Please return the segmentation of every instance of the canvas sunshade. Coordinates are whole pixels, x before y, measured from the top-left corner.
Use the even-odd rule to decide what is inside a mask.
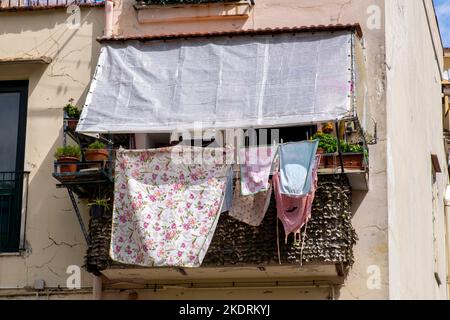
[[[248,128],[288,126],[341,119],[353,114],[351,99],[352,83],[352,31],[305,33],[288,33],[284,34],[180,39],[143,42],[135,41],[111,42],[103,45],[96,70],[77,129],[80,133],[146,133],[191,130],[195,122],[204,129]]]

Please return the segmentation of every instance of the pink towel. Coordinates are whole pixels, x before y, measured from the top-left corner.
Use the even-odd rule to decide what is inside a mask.
[[[316,158],[315,165],[313,169],[313,174],[311,190],[306,196],[298,197],[289,196],[281,193],[280,180],[279,172],[273,175],[273,182],[277,208],[277,215],[284,227],[285,233],[285,240],[287,243],[287,239],[290,233],[300,233],[301,228],[307,223],[311,216],[312,206],[318,181],[317,171],[320,160],[320,154]]]
[[[240,166],[241,172],[241,195],[246,196],[253,195],[262,192],[266,192],[269,188],[269,178],[275,153],[271,146],[260,146],[258,147],[253,147],[240,149],[239,157],[242,162]]]

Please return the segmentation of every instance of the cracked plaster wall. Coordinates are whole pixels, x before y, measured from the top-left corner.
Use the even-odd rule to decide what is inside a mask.
[[[66,270],[69,265],[82,265],[86,248],[86,244],[66,190],[56,188],[56,182],[51,175],[53,171],[53,154],[58,146],[62,145],[62,109],[71,97],[80,107],[83,103],[97,60],[100,46],[95,39],[103,33],[103,9],[87,8],[81,10],[81,24],[79,29],[69,29],[65,21],[69,16],[64,9],[43,11],[0,13],[0,59],[15,58],[49,57],[53,60],[49,65],[27,64],[0,64],[0,80],[29,80],[29,88],[25,169],[31,172],[30,178],[26,234],[26,251],[19,256],[0,256],[0,294],[14,288],[18,289],[32,287],[36,279],[43,279],[48,287],[65,287],[67,277]],[[91,275],[82,271],[82,287],[91,286]],[[83,209],[83,216],[87,224],[87,212]]]

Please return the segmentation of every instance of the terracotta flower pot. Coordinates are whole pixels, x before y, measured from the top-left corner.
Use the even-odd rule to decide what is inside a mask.
[[[75,131],[78,123],[80,121],[77,119],[68,119],[67,122],[67,126],[70,130]]]
[[[319,169],[322,169],[326,167],[326,162],[327,158],[328,157],[324,156],[325,150],[321,149],[318,149],[316,153],[321,155],[321,159],[319,163]]]
[[[69,164],[65,165],[59,165],[59,167],[60,173],[77,172],[77,164]],[[65,156],[61,156],[63,157],[59,157],[57,160],[62,163],[67,162],[78,162],[79,160],[79,159],[75,157]]]
[[[104,161],[108,160],[109,156],[109,153],[107,149],[87,149],[85,152],[85,159],[88,161]],[[90,167],[94,167],[101,168],[102,165],[97,163],[97,164],[90,165]]]
[[[343,160],[344,166],[345,168],[354,169],[363,169],[363,164],[364,154],[362,153],[346,153],[348,154],[343,154]]]

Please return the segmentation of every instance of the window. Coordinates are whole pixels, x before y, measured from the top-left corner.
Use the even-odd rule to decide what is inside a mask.
[[[25,134],[26,126],[27,101],[28,93],[28,81],[0,81],[0,150],[0,252],[18,252],[20,244],[21,223],[24,173]]]

